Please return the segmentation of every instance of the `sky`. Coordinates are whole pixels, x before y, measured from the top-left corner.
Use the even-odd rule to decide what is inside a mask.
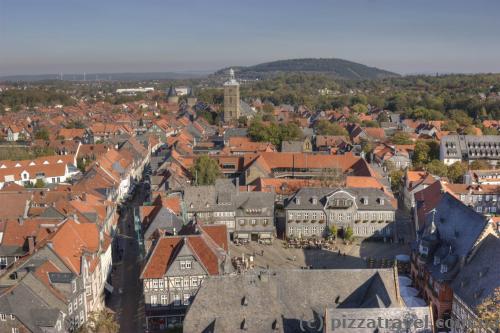
[[[62,73],[165,72],[210,71],[229,66],[251,65],[274,60],[309,57],[340,58],[405,74],[424,73],[445,73],[500,72],[500,0],[494,0],[211,0],[20,0],[0,0],[0,75]]]

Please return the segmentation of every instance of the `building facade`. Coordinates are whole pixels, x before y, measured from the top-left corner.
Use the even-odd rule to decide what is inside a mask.
[[[369,188],[340,188],[336,189],[326,188],[302,188],[289,199],[285,201],[285,218],[286,224],[285,233],[287,238],[299,238],[322,237],[328,236],[330,228],[335,225],[342,234],[348,227],[352,228],[354,237],[371,238],[392,238],[394,232],[395,210],[389,198],[382,190]]]
[[[228,246],[227,231],[225,226],[205,226],[199,228],[200,233],[194,235],[165,237],[159,239],[147,260],[141,275],[144,296],[146,323],[149,332],[161,331],[181,323],[187,309],[194,297],[201,283],[209,275],[223,275],[231,272],[231,263],[228,256]]]
[[[440,142],[440,160],[447,165],[450,165],[456,162],[466,161],[471,162],[475,160],[486,160],[493,165],[497,165],[500,158],[500,136],[492,135],[477,136],[471,135],[449,135],[442,138]]]

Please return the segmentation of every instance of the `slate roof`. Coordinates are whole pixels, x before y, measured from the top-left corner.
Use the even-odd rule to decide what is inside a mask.
[[[174,214],[168,209],[162,206],[154,216],[144,232],[144,238],[145,240],[149,239],[155,231],[159,229],[166,230],[171,234],[174,234],[174,229],[178,233],[182,228],[183,224],[183,220],[178,217]]]
[[[346,192],[355,197],[355,202],[357,206],[358,210],[395,210],[391,203],[391,198],[386,195],[382,190],[374,188],[328,188],[311,187],[307,188],[302,188],[284,204],[286,209],[323,209],[326,203],[326,197],[336,192],[342,191]],[[361,198],[368,198],[368,205],[361,202]],[[383,204],[379,204],[378,198],[383,198],[384,200]],[[300,203],[298,205],[295,199],[296,197],[300,198]],[[313,197],[317,197],[317,203],[313,204]]]
[[[394,271],[390,269],[375,270],[371,269],[343,270],[291,270],[256,272],[250,272],[241,275],[209,277],[203,283],[187,313],[184,322],[184,331],[189,332],[207,332],[207,328],[213,327],[213,332],[237,332],[244,326],[247,332],[300,332],[300,319],[311,320],[316,316],[322,315],[327,307],[351,308],[355,307],[366,308],[374,305],[389,308],[399,306]]]
[[[500,238],[491,234],[482,240],[477,251],[471,259],[461,270],[453,281],[452,286],[454,293],[471,308],[474,309],[487,297],[492,295],[495,289],[500,287],[500,253]]]
[[[439,239],[443,242],[449,243],[452,247],[454,253],[461,257],[466,257],[471,250],[488,223],[485,217],[464,204],[449,193],[444,193],[441,199],[435,208],[436,211],[435,215],[432,213],[427,214],[425,226],[421,233],[424,237],[430,233],[430,227],[433,220],[439,234]]]
[[[330,308],[326,310],[325,332],[354,333],[391,332],[402,332],[433,333],[433,320],[431,311],[429,307],[418,307],[410,308],[402,307],[400,308],[386,308],[364,309],[356,309]],[[332,327],[335,319],[342,320],[344,317],[354,321],[354,327],[349,328],[349,324],[344,327]],[[376,322],[377,327],[372,327],[370,323],[372,320]],[[363,327],[357,327],[361,320],[364,320]],[[380,326],[378,326],[378,318],[382,319]],[[341,325],[341,322],[336,322],[337,325]],[[417,323],[417,319],[422,321]]]

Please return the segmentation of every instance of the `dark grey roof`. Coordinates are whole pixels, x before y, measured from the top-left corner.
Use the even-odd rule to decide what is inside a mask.
[[[170,97],[177,96],[177,94],[175,88],[172,86],[170,86],[168,91],[167,96]]]
[[[252,117],[257,113],[256,111],[252,109],[250,105],[243,101],[240,101],[240,107],[241,115],[243,116]]]
[[[224,133],[224,139],[227,140],[231,137],[245,137],[247,136],[248,130],[247,128],[228,128]]]
[[[461,270],[453,281],[452,286],[454,293],[471,308],[474,309],[487,297],[492,295],[494,290],[500,286],[500,252],[500,239],[491,234],[482,240],[477,251],[467,264]]]
[[[440,142],[440,149],[444,154],[444,158],[462,159],[463,155],[473,159],[500,159],[500,136],[494,135],[484,135],[480,136],[470,135],[449,135],[442,138]]]
[[[53,327],[61,315],[60,309],[50,304],[52,297],[46,298],[42,296],[35,290],[30,287],[23,280],[12,289],[5,291],[0,297],[0,313],[13,314],[32,332],[42,332],[42,327]]]
[[[184,330],[188,332],[206,332],[206,328],[213,327],[218,332],[238,332],[244,322],[247,332],[300,332],[300,320],[312,320],[324,314],[326,308],[340,307],[344,308],[377,306],[388,307],[399,307],[394,269],[357,269],[355,270],[298,270],[266,271],[261,273],[253,272],[235,276],[210,277],[204,281],[187,314],[184,323]],[[276,320],[279,325],[279,329],[272,329]]]
[[[381,189],[367,188],[302,188],[294,194],[292,198],[285,203],[285,209],[323,209],[326,203],[327,197],[338,192],[343,191],[355,197],[355,202],[357,206],[358,210],[391,210],[395,210],[391,203],[390,199]],[[367,204],[361,203],[362,198],[368,199]],[[317,203],[313,205],[313,198],[317,197]],[[300,198],[299,203],[295,200],[296,196]],[[384,199],[382,205],[380,198]]]
[[[440,201],[435,209],[435,214],[429,213],[426,218],[424,229],[421,233],[423,237],[430,234],[430,230],[433,220],[438,232],[438,237],[440,241],[448,246],[451,245],[453,253],[461,257],[466,257],[487,225],[487,221],[484,216],[476,212],[448,193],[444,193]]]
[[[71,283],[71,281],[75,278],[75,274],[71,273],[65,273],[53,272],[49,272],[48,275],[49,275],[49,279],[51,283]]]
[[[325,325],[325,332],[354,333],[392,332],[408,332],[429,333],[433,332],[433,326],[432,315],[429,307],[417,307],[411,308],[402,307],[398,308],[355,309],[333,308],[327,309],[327,318],[324,323]],[[356,327],[349,327],[348,323],[344,328],[341,321],[344,318],[354,321]],[[362,326],[364,327],[357,327],[361,320],[364,320]],[[381,318],[380,327],[378,323],[378,318]],[[333,327],[334,322],[340,327]],[[415,321],[420,319],[420,323]],[[376,326],[373,326],[374,322]]]
[[[146,229],[144,233],[144,238],[145,240],[149,239],[154,232],[159,229],[166,230],[168,233],[173,234],[178,233],[182,229],[183,225],[183,220],[178,217],[168,209],[162,206],[155,216],[153,220]]]

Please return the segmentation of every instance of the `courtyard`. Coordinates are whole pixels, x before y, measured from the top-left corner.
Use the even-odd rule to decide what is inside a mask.
[[[342,240],[338,240],[333,246],[333,250],[319,249],[308,249],[286,248],[285,242],[276,238],[272,244],[268,245],[260,244],[256,242],[251,242],[244,245],[236,245],[231,242],[230,249],[230,254],[232,258],[238,257],[239,258],[243,257],[249,260],[251,256],[253,260],[253,267],[257,269],[285,269],[302,268],[323,269],[342,268],[346,269],[365,268],[370,266],[368,262],[376,263],[374,267],[383,267],[385,262],[387,266],[398,254],[409,254],[410,250],[407,244],[388,243],[356,240],[349,244],[344,244]]]

